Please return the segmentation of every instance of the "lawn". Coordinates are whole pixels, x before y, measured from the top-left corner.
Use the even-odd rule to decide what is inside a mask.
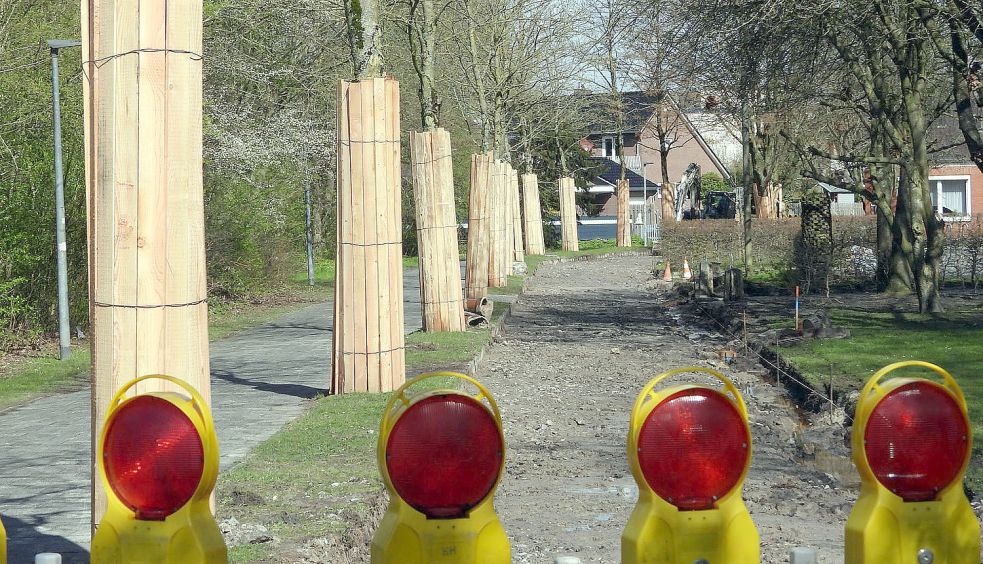
[[[316,285],[325,285],[334,283],[336,270],[336,263],[334,259],[324,259],[315,262],[314,269],[314,280]],[[290,278],[293,283],[308,284],[308,275],[305,264],[303,270],[294,273]],[[418,267],[419,262],[418,257],[403,257],[403,268]]]
[[[839,340],[813,340],[798,345],[782,347],[781,352],[818,388],[827,387],[831,370],[836,390],[859,389],[876,370],[893,362],[905,360],[922,360],[942,366],[957,379],[966,397],[973,426],[975,459],[983,455],[983,309],[969,309],[948,312],[939,316],[890,312],[872,312],[849,309],[830,309],[829,313],[834,325],[850,328],[851,338]],[[970,471],[969,481],[974,492],[983,493],[983,468],[974,463]]]

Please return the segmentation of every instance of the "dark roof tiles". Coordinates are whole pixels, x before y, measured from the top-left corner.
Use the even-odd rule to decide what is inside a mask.
[[[620,176],[621,167],[619,162],[605,157],[589,157],[589,161],[596,171],[596,176],[600,178],[602,183],[610,184],[612,186],[616,186]],[[625,171],[625,177],[629,182],[629,189],[642,189],[645,183],[645,179],[637,173],[629,169]],[[647,187],[651,188],[657,185],[649,178]]]

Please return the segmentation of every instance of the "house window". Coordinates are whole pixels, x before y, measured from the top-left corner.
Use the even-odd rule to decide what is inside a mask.
[[[613,137],[603,137],[602,140],[602,148],[604,157],[612,158],[616,156],[615,145],[615,141]]]
[[[935,210],[944,216],[955,217],[968,217],[971,213],[971,189],[969,176],[963,177],[934,177],[929,179],[929,186],[932,192],[932,200]]]

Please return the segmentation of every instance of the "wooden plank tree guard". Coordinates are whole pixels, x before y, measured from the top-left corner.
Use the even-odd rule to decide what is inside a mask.
[[[545,246],[542,223],[542,216],[537,174],[530,173],[522,175],[523,203],[523,213],[525,220],[525,253],[529,255],[545,255]]]
[[[210,401],[202,172],[202,0],[159,0],[151,3],[126,0],[82,0],[84,119],[92,363],[92,426],[93,454],[111,398],[124,384],[141,375],[166,374],[185,380]],[[97,524],[105,511],[105,495],[101,486],[92,488],[92,521]],[[178,389],[161,381],[151,380],[136,386],[132,393]],[[93,456],[93,476],[99,475]]]
[[[399,85],[394,78],[373,78],[352,82],[340,81],[337,99],[338,171],[337,248],[333,342],[333,368],[331,394],[354,392],[385,392],[398,388],[405,380],[400,164]]]
[[[424,331],[466,331],[457,241],[457,224],[454,195],[450,134],[444,129],[409,134],[413,173],[423,326]]]
[[[491,168],[489,205],[490,229],[490,248],[488,278],[488,286],[494,288],[507,286],[507,276],[510,271],[513,253],[510,240],[512,233],[509,220],[511,215],[511,203],[508,197],[509,164],[502,161],[495,160]]]
[[[617,195],[617,204],[616,245],[620,247],[631,247],[631,225],[629,215],[629,182],[626,178],[625,180],[618,180],[616,189]]]
[[[469,202],[467,252],[466,256],[465,295],[469,303],[486,297],[488,288],[490,240],[491,234],[489,200],[492,189],[491,183],[493,176],[494,164],[492,154],[472,154],[471,167]]]
[[[579,251],[579,242],[578,238],[574,179],[569,177],[563,177],[558,180],[560,200],[561,224],[562,248],[566,251]]]
[[[513,262],[524,263],[525,259],[524,254],[523,229],[523,225],[521,213],[521,196],[518,173],[515,169],[510,167],[509,189],[510,199],[512,203],[511,215],[513,251]]]

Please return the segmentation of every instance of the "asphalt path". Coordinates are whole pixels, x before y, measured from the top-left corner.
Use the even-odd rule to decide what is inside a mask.
[[[89,533],[90,435],[90,390],[85,390],[45,397],[0,414],[0,426],[5,440],[0,467],[0,514],[8,535],[8,560],[13,564],[32,562],[36,552],[57,552],[63,554],[63,563],[88,562]],[[218,436],[223,470],[243,458],[248,451],[302,413],[309,400],[326,392],[330,381],[331,301],[304,308],[273,321],[209,344],[213,411]],[[418,272],[416,268],[404,270],[405,329],[408,334],[421,328],[420,298]]]

